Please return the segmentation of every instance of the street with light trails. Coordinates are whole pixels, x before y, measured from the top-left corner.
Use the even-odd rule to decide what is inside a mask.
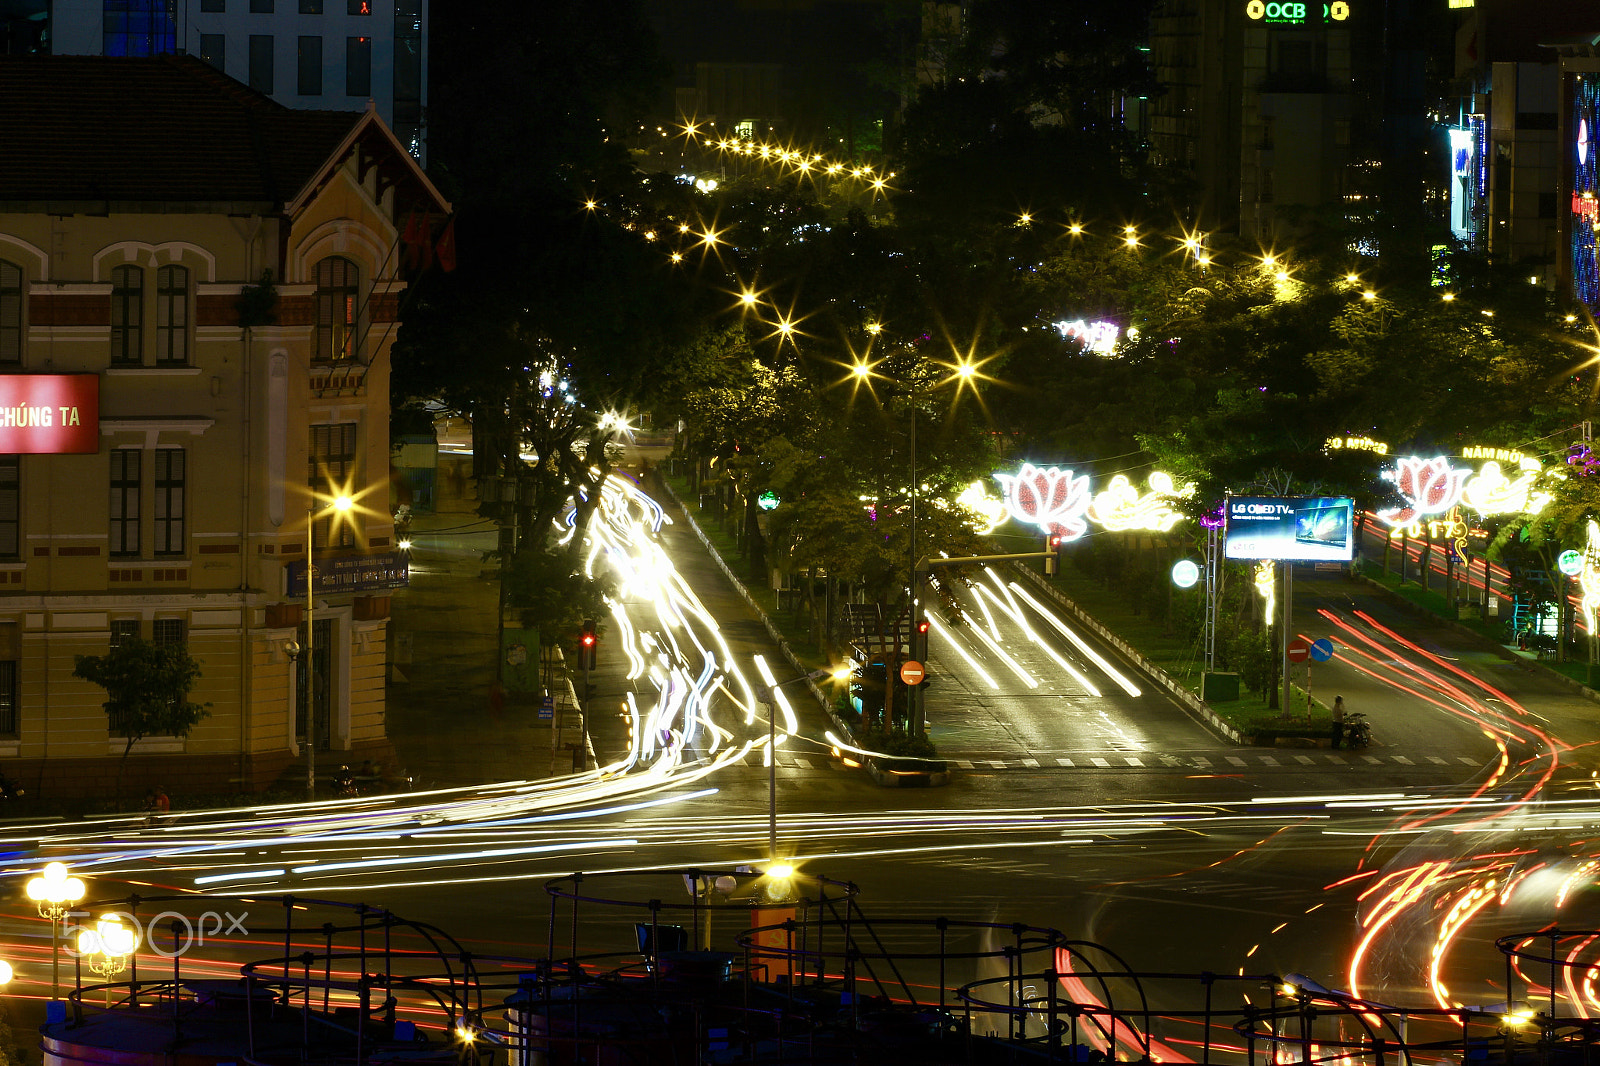
[[[1321,677],[1375,717],[1375,746],[1363,752],[1262,752],[1230,746],[1207,732],[1133,666],[1048,608],[1032,590],[994,570],[965,590],[965,623],[938,622],[929,722],[959,739],[958,716],[988,708],[1027,759],[958,772],[946,789],[883,789],[828,755],[828,722],[802,686],[777,689],[778,809],[782,847],[800,870],[858,882],[866,913],[1029,921],[1109,944],[1138,966],[1163,971],[1298,972],[1395,1003],[1492,1002],[1497,990],[1492,937],[1546,926],[1587,927],[1600,850],[1589,845],[1600,819],[1590,708],[1541,675],[1461,658],[1365,593],[1311,582],[1295,621],[1310,636],[1333,634],[1338,652]],[[544,881],[569,871],[762,865],[767,857],[766,687],[794,676],[772,643],[742,619],[736,598],[671,512],[619,476],[609,484],[588,558],[619,576],[606,667],[595,678],[596,698],[618,708],[595,729],[601,766],[585,773],[464,788],[226,811],[175,813],[152,827],[133,817],[11,827],[3,861],[15,884],[50,860],[67,861],[100,900],[127,893],[282,893],[370,901],[448,927],[465,941],[543,949]],[[10,915],[15,941],[40,945],[45,926],[18,905]],[[1137,753],[1138,764],[1082,755],[1099,752]],[[18,982],[39,992],[37,967],[22,967]],[[219,959],[244,949],[218,941]],[[1557,994],[1590,997],[1586,984]]]

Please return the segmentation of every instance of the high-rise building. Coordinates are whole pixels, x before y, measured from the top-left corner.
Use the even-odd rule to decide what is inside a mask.
[[[45,18],[43,51],[58,55],[145,56],[164,54],[191,54],[288,107],[329,110],[362,110],[371,99],[382,119],[416,159],[426,160],[426,128],[429,0],[51,0],[50,5],[36,1]],[[16,51],[25,51],[23,31],[37,29],[40,18],[22,19],[19,7]]]
[[[1352,20],[1360,0],[1163,0],[1152,19],[1151,62],[1164,91],[1150,102],[1149,135],[1156,159],[1185,173],[1195,186],[1193,221],[1206,230],[1235,230],[1269,244],[1284,230],[1283,208],[1341,204],[1346,194],[1352,99]]]

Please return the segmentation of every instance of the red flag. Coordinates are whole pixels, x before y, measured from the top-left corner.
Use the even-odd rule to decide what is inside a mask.
[[[456,268],[456,255],[454,231],[454,220],[452,216],[446,223],[437,240],[435,247],[438,263],[443,271],[450,272]]]
[[[410,212],[407,217],[402,239],[406,246],[406,267],[413,271],[425,269],[430,265],[432,257],[431,236],[431,229],[425,215],[420,217],[414,212]]]

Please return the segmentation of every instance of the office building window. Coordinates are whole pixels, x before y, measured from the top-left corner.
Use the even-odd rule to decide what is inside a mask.
[[[16,455],[2,455],[0,459],[0,559],[20,559],[20,458]]]
[[[226,0],[200,0],[200,11],[203,13],[226,13]]]
[[[394,17],[393,68],[393,130],[400,141],[413,156],[420,159],[422,152],[422,72],[421,53],[422,23],[419,0],[396,0]]]
[[[357,269],[354,263],[341,257],[330,257],[320,261],[315,267],[316,341],[314,359],[324,362],[336,362],[356,358]]]
[[[200,34],[200,58],[219,71],[226,71],[225,60],[225,51],[226,39],[224,34]]]
[[[318,15],[323,14],[323,0],[299,0],[299,12],[302,14],[313,14]]]
[[[355,469],[357,430],[355,422],[312,426],[310,439],[308,482],[313,493],[322,498],[335,491],[347,489]],[[315,547],[351,547],[355,543],[354,532],[349,519],[349,512],[322,517],[314,523],[313,543]]]
[[[110,534],[109,555],[122,557],[136,557],[140,550],[139,534],[140,451],[133,449],[115,449],[110,452],[110,504],[109,508]]]
[[[0,364],[17,364],[21,362],[22,344],[22,313],[23,303],[22,272],[15,264],[0,260]]]
[[[186,454],[183,449],[163,449],[154,450],[154,555],[181,555],[185,553],[185,468]]]
[[[176,25],[174,17],[174,5],[167,0],[103,0],[102,12],[103,40],[103,55],[120,57],[172,54],[176,51]]]
[[[298,69],[297,92],[303,96],[320,96],[323,90],[322,69],[322,38],[318,36],[299,36],[298,41]]]
[[[141,625],[139,619],[113,619],[110,623],[110,647],[115,648],[119,647],[126,641],[139,638]]]
[[[152,621],[152,643],[158,646],[182,646],[186,641],[185,625],[183,619],[173,618],[158,618]]]
[[[250,13],[258,13],[271,14],[275,12],[275,0],[250,0]]]
[[[369,97],[371,90],[371,37],[352,37],[347,39],[346,66],[346,96]]]
[[[111,364],[116,365],[139,365],[142,361],[142,328],[143,270],[136,266],[127,265],[114,268],[112,274],[111,343]]]
[[[16,623],[0,624],[0,735],[16,736],[19,732],[19,671],[21,655],[20,626]]]
[[[248,63],[248,83],[251,88],[268,95],[274,92],[274,36],[251,34],[249,38]]]
[[[189,270],[183,266],[169,265],[160,268],[157,273],[157,344],[156,365],[188,365],[189,292],[188,287]]]

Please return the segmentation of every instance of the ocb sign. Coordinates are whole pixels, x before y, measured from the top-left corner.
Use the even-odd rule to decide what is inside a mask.
[[[1271,23],[1302,25],[1307,24],[1310,16],[1315,16],[1319,5],[1313,0],[1310,4],[1297,0],[1249,0],[1246,9],[1249,19]],[[1321,21],[1341,22],[1348,19],[1350,12],[1348,0],[1333,0],[1320,4]]]

